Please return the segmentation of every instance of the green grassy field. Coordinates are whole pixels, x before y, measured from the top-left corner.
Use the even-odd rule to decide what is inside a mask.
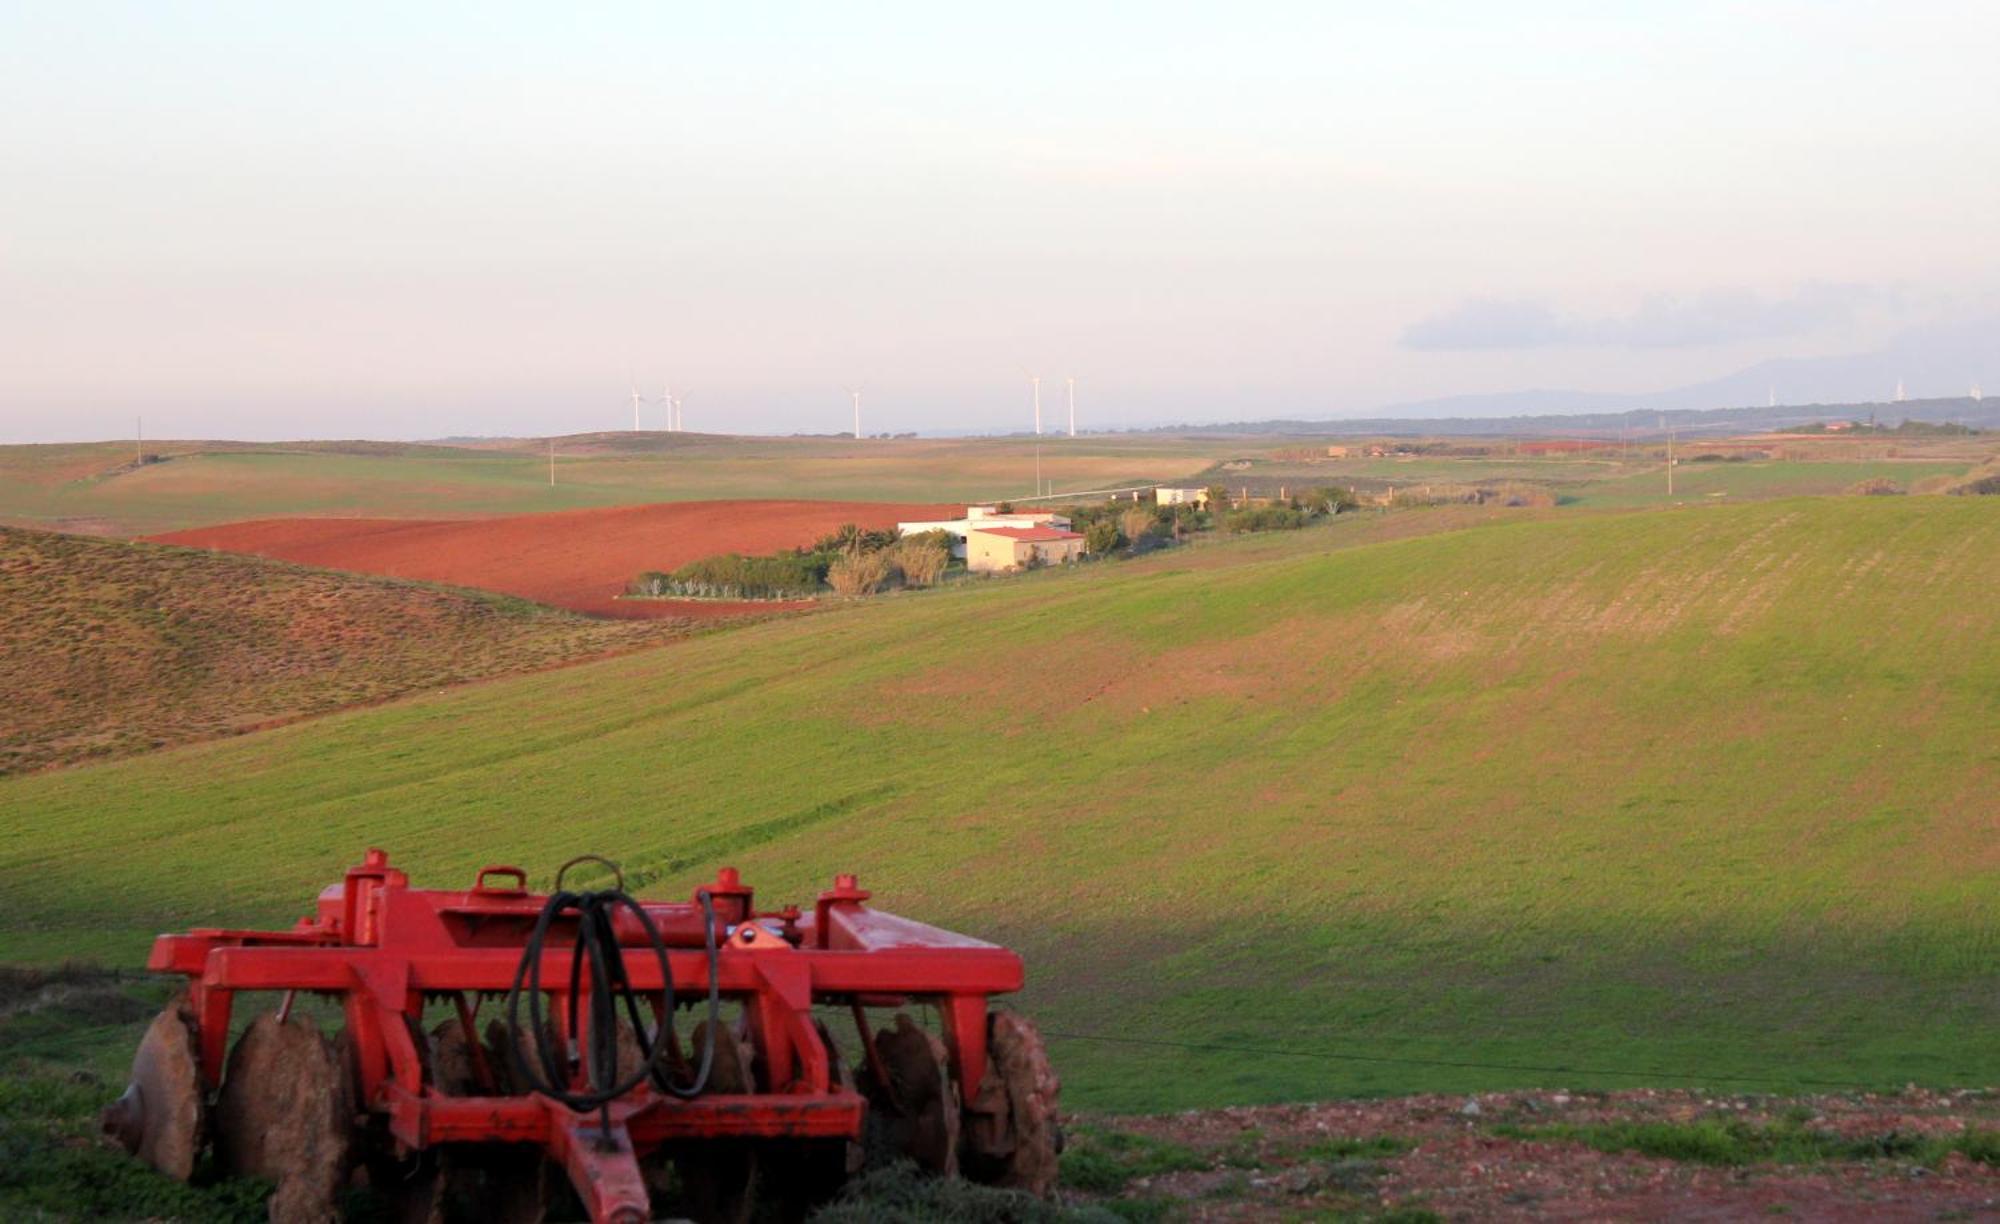
[[[289,921],[366,845],[384,845],[425,884],[457,884],[485,861],[519,861],[540,874],[584,849],[616,857],[655,894],[676,894],[723,862],[740,864],[768,901],[806,898],[837,870],[857,869],[885,907],[1017,944],[1030,959],[1029,1006],[1050,1029],[1074,1105],[1126,1109],[1509,1085],[1770,1087],[1991,1083],[1999,1074],[2000,902],[2000,508],[1991,499],[1855,497],[1603,514],[1487,515],[1465,530],[1379,541],[1380,522],[1423,523],[1426,511],[870,603],[796,622],[762,624],[619,660],[455,690],[134,760],[0,781],[0,960],[137,959],[150,932],[202,922]]]
[[[926,502],[1028,495],[1034,491],[1035,445],[1026,439],[873,440],[754,438],[655,433],[635,435],[593,435],[557,440],[557,483],[550,487],[546,453],[536,444],[490,449],[380,443],[259,444],[167,442],[146,446],[167,460],[133,469],[130,443],[0,447],[0,522],[125,535],[153,534],[215,523],[284,515],[362,515],[388,517],[465,517],[677,500],[763,497]],[[1078,490],[1177,478],[1206,466],[1234,444],[1226,440],[1141,437],[1046,439],[1039,466],[1057,490]]]
[[[1627,458],[1615,452],[1543,457],[1500,454],[1476,457],[1428,456],[1347,459],[1308,463],[1278,459],[1252,459],[1247,470],[1213,469],[1198,476],[1202,483],[1217,483],[1234,490],[1247,484],[1263,494],[1282,487],[1294,493],[1320,485],[1351,485],[1365,492],[1487,482],[1519,482],[1546,487],[1567,507],[1602,509],[1664,508],[1670,505],[1727,499],[1749,500],[1841,494],[1864,480],[1885,478],[1908,490],[1922,482],[1960,476],[2000,452],[2000,442],[1985,437],[1890,447],[1831,443],[1793,443],[1789,457],[1732,462],[1678,462],[1672,495],[1667,492],[1664,456],[1655,448],[1639,448]]]
[[[763,438],[646,433],[585,435],[557,440],[557,484],[549,486],[546,453],[533,440],[491,448],[369,442],[272,444],[171,442],[147,444],[167,461],[133,468],[130,443],[0,447],[0,523],[119,535],[151,534],[242,519],[291,515],[467,517],[677,500],[768,497],[917,502],[978,500],[1031,494],[1037,467],[1036,446],[1025,438],[913,439]],[[1148,435],[1044,439],[1038,466],[1055,490],[1074,491],[1158,482],[1252,484],[1265,492],[1341,483],[1370,488],[1508,480],[1544,484],[1573,506],[1628,508],[1667,505],[1662,465],[1640,447],[1627,461],[1602,454],[1538,458],[1502,454],[1478,458],[1420,457],[1304,462],[1280,456],[1313,446],[1300,438]],[[1843,443],[1797,443],[1798,458],[1739,463],[1681,464],[1674,501],[1765,498],[1837,493],[1868,477],[1886,476],[1908,486],[1927,477],[1959,474],[1995,451],[1991,439],[1961,439],[1862,449]]]

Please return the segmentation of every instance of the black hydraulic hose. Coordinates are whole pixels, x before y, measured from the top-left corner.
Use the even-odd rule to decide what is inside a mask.
[[[709,972],[706,1033],[696,1075],[686,1086],[673,1082],[662,1062],[677,1046],[674,1031],[674,986],[665,943],[646,909],[622,890],[622,872],[615,888],[575,893],[561,889],[563,874],[578,862],[592,860],[617,867],[592,855],[565,863],[528,939],[507,996],[506,1024],[511,1060],[524,1083],[577,1112],[600,1109],[606,1135],[610,1131],[609,1103],[650,1077],[662,1090],[687,1099],[704,1090],[713,1066],[719,1021],[719,955],[713,899],[705,889],[696,895],[704,913],[704,940]],[[584,1089],[571,1089],[567,1055],[553,1040],[544,1010],[542,955],[549,930],[557,920],[572,913],[577,918],[568,985],[568,1033],[577,1036],[583,967],[588,960],[590,975]],[[636,916],[661,973],[663,1002],[660,1025],[649,1041],[616,933],[614,919],[621,909]],[[618,1073],[618,1006],[621,1002],[641,1049],[640,1065],[622,1077]],[[525,989],[528,999],[534,1061],[529,1062],[520,1033],[520,1002]]]

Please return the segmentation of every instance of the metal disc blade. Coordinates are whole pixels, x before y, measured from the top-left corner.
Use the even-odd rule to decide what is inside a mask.
[[[1043,1198],[1054,1194],[1061,1143],[1059,1116],[1060,1083],[1035,1025],[1025,1017],[1010,1011],[996,1011],[988,1017],[988,1067],[976,1097],[966,1105],[962,1157],[965,1174],[976,1181],[1024,1190]]]
[[[670,1154],[688,1214],[698,1221],[738,1224],[751,1218],[757,1164],[756,1147],[740,1140],[716,1140],[675,1145]],[[753,1044],[726,1022],[716,1027],[714,1054],[703,1095],[718,1094],[732,1095],[756,1093]],[[691,1047],[696,1064],[709,1039],[709,1026],[704,1019],[694,1030]]]
[[[338,1194],[346,1179],[353,1139],[346,1077],[336,1047],[301,1017],[281,1023],[275,1014],[264,1014],[251,1023],[230,1054],[215,1111],[216,1148],[225,1168],[276,1183],[270,1205],[271,1220],[303,1223],[336,1220]]]
[[[104,1110],[99,1120],[102,1130],[134,1154],[168,1176],[184,1181],[190,1178],[206,1134],[207,1114],[193,1017],[184,1010],[184,999],[178,998],[152,1020],[134,1056],[129,1083],[124,1095]]]
[[[897,1013],[894,1027],[879,1032],[875,1049],[890,1084],[885,1104],[893,1114],[892,1139],[899,1151],[926,1170],[946,1177],[956,1175],[960,1119],[960,1103],[957,1089],[951,1079],[945,1046],[937,1037],[917,1025],[906,1013]]]
[[[521,1145],[482,1145],[443,1152],[438,1160],[443,1173],[438,1190],[441,1218],[511,1224],[537,1224],[546,1216],[551,1192],[548,1162],[540,1148]],[[452,1017],[432,1030],[432,1087],[446,1096],[476,1096],[489,1092],[482,1084],[473,1045],[461,1021]],[[479,1048],[497,1091],[507,1092],[507,1058],[504,1027],[495,1022],[488,1026],[487,1039]]]

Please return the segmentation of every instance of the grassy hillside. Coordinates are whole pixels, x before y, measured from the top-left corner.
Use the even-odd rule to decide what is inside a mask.
[[[1019,439],[801,439],[646,433],[557,438],[557,484],[549,486],[547,454],[540,444],[491,449],[384,443],[269,444],[170,442],[146,445],[166,460],[135,467],[131,443],[0,447],[0,523],[128,535],[152,534],[242,519],[294,515],[340,515],[419,518],[464,517],[711,498],[790,498],[931,502],[1032,494],[1037,464],[1032,441]],[[1088,489],[1184,476],[1230,453],[1229,439],[1139,438],[1047,439],[1040,470],[1060,490]]]
[[[481,593],[316,570],[229,554],[0,528],[0,709],[0,774],[178,744],[461,681],[529,670],[664,640],[678,631],[673,625],[613,625]]]
[[[769,901],[805,898],[837,869],[856,869],[884,906],[1014,942],[1031,958],[1030,1006],[1045,1019],[1076,1102],[1129,1109],[1424,1089],[1699,1082],[1725,1087],[1990,1082],[1999,1077],[2000,859],[2000,506],[1988,499],[1858,497],[1599,516],[1570,512],[1353,547],[1367,522],[1194,550],[1129,565],[897,598],[793,623],[771,623],[644,655],[419,698],[139,760],[0,782],[0,958],[137,957],[146,932],[208,920],[288,920],[366,844],[381,844],[430,883],[457,883],[484,861],[519,861],[541,872],[583,849],[614,855],[653,892],[676,893],[723,861],[739,863]]]

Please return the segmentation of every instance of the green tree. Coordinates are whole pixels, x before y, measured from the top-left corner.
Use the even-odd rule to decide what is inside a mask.
[[[1100,519],[1089,524],[1085,532],[1085,549],[1092,554],[1107,554],[1115,550],[1121,541],[1121,535],[1117,524],[1109,519]]]

